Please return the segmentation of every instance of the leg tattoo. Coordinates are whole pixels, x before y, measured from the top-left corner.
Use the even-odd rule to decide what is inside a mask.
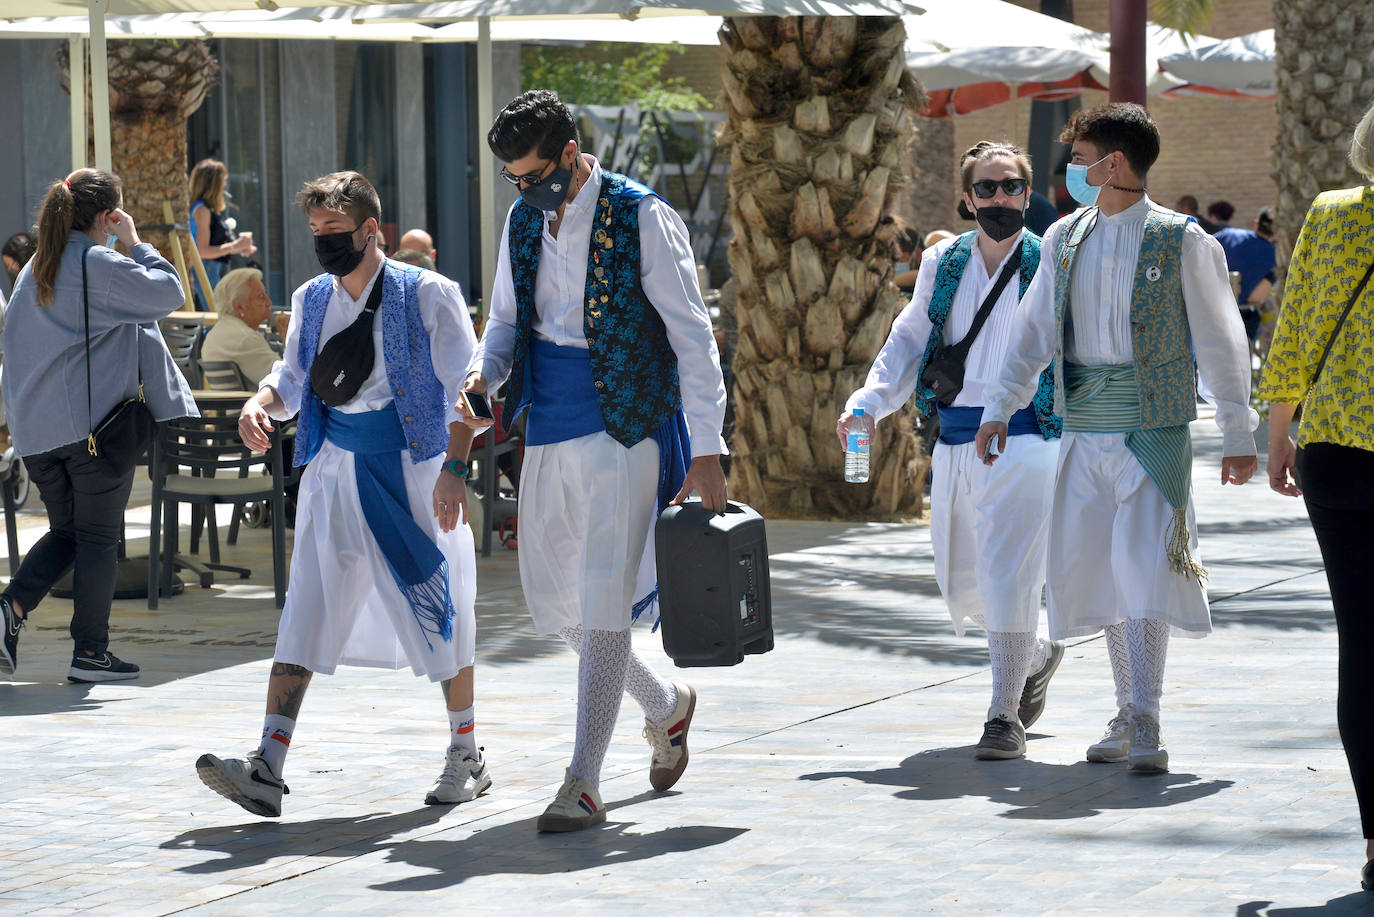
[[[281,663],[273,663],[268,690],[267,713],[297,719],[301,704],[312,675],[308,669],[297,665]]]

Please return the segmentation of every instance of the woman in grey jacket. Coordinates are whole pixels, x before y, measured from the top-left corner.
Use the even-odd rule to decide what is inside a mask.
[[[0,644],[0,674],[15,672],[19,629],[53,584],[74,567],[74,610],[70,630],[75,646],[68,678],[75,683],[137,678],[138,666],[119,660],[108,649],[108,628],[122,515],[129,497],[134,471],[116,476],[87,450],[87,436],[116,405],[137,394],[142,373],[144,397],[157,420],[197,414],[195,403],[154,322],[185,303],[176,270],[150,245],[140,242],[133,220],[122,209],[121,179],[98,169],[81,169],[50,186],[40,210],[38,251],[16,280],[3,331],[5,397],[12,439],[48,509],[50,529],[29,552],[0,598],[3,632]],[[87,372],[85,298],[89,301],[89,378]],[[124,243],[133,257],[128,259],[111,249],[116,240]]]

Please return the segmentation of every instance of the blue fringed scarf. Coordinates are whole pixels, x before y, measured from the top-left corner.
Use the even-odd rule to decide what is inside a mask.
[[[429,635],[436,635],[446,642],[452,642],[455,610],[451,599],[448,562],[437,546],[414,521],[406,491],[402,456],[409,444],[395,407],[389,406],[378,411],[351,413],[329,410],[326,416],[325,438],[353,455],[360,504],[365,518],[399,590],[406,599],[430,650],[434,649]]]

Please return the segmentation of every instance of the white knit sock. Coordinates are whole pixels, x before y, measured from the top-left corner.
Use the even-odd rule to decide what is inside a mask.
[[[1036,637],[1034,633],[988,631],[989,654],[992,663],[993,693],[988,720],[1000,715],[1009,720],[1016,722],[1021,695],[1035,654]]]
[[[296,720],[282,715],[270,714],[265,716],[261,741],[258,751],[276,778],[281,779],[285,760],[296,725]]]
[[[627,666],[625,690],[640,707],[649,721],[659,723],[671,715],[677,704],[677,693],[673,683],[662,680],[631,647]],[[559,630],[560,635],[574,651],[580,653],[583,630],[580,625]]]
[[[1115,686],[1115,697],[1118,710],[1126,709],[1132,701],[1132,676],[1129,652],[1127,648],[1126,625],[1121,622],[1104,628],[1109,657]]]
[[[1148,713],[1158,719],[1160,714],[1160,705],[1169,634],[1168,623],[1155,619],[1129,619],[1126,623],[1125,630],[1131,670],[1132,702],[1138,712]]]
[[[480,753],[477,747],[475,733],[475,704],[461,711],[448,710],[448,717],[450,725],[450,749],[461,749],[474,759],[480,760]]]
[[[630,630],[616,631],[584,629],[579,656],[578,710],[574,753],[570,769],[573,774],[598,788],[601,769],[612,737],[625,687],[625,679],[630,649]]]

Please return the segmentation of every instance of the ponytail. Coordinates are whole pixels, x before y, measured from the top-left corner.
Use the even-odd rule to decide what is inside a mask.
[[[40,305],[49,305],[52,301],[60,260],[72,229],[83,231],[90,230],[98,213],[120,208],[122,201],[122,181],[116,176],[98,169],[81,169],[71,174],[67,179],[56,181],[51,185],[41,205],[38,220],[38,241],[32,264],[32,271],[37,287],[37,300]]]

